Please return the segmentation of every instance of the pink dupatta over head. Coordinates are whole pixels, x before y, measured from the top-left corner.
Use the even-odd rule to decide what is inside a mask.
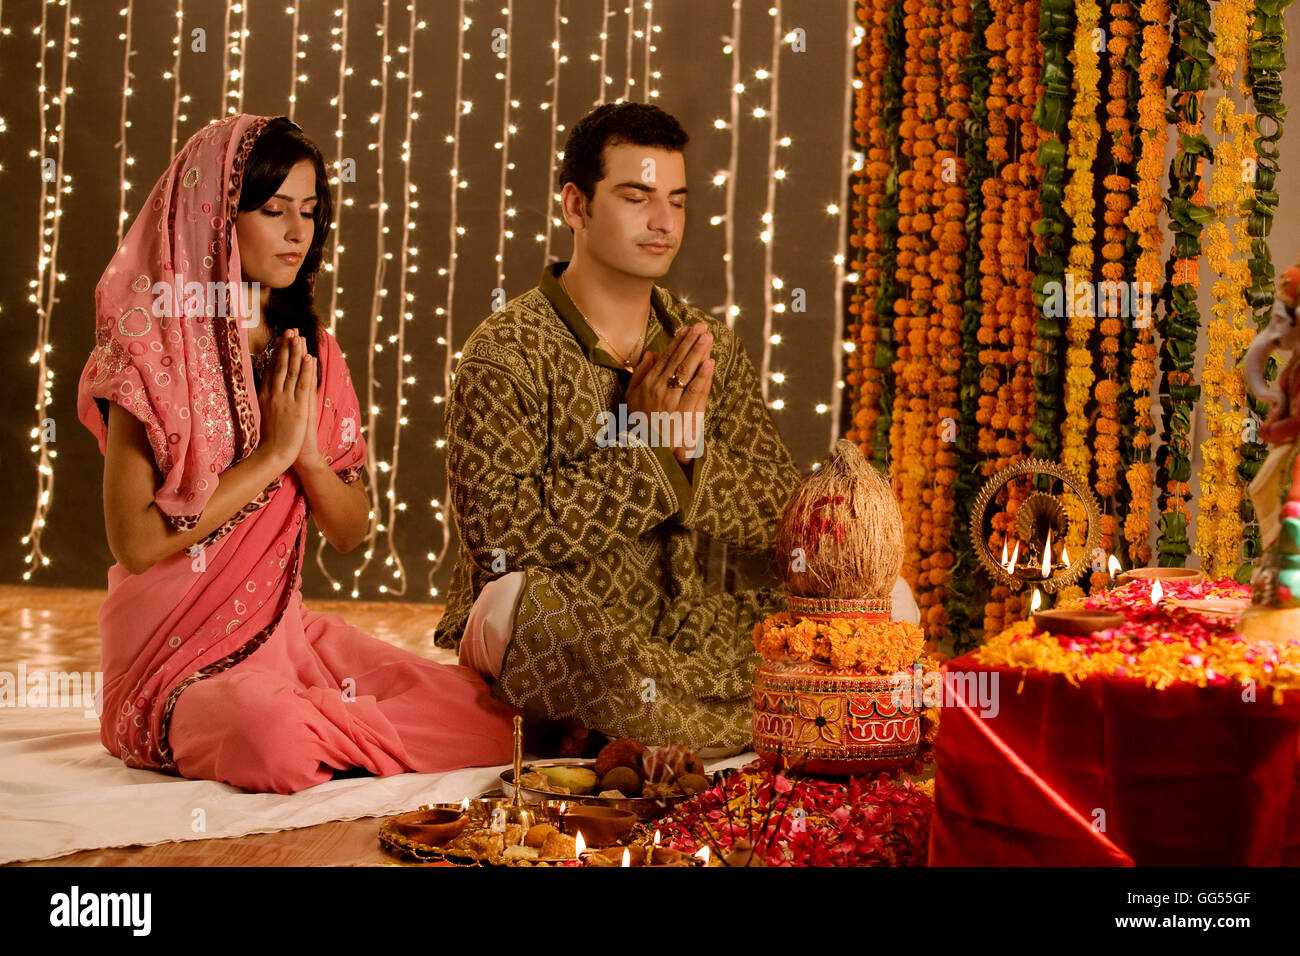
[[[253,146],[271,117],[242,114],[215,121],[193,135],[158,181],[96,287],[96,343],[79,381],[78,416],[106,451],[108,402],[117,402],[144,424],[162,482],[154,501],[175,532],[194,529],[224,470],[248,455],[258,444],[260,416],[243,318],[251,314],[251,294],[242,293],[236,225],[243,173]],[[227,669],[252,653],[273,633],[300,582],[308,501],[291,469],[202,541],[135,576],[116,564],[108,572],[109,595],[100,613],[104,677],[101,737],[106,747],[130,766],[175,771],[166,731],[179,692],[191,683]],[[357,480],[367,455],[357,399],[339,345],[326,330],[319,331],[318,443],[330,466],[346,481]]]

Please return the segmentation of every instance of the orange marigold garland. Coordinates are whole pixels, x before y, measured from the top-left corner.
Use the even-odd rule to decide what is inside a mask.
[[[902,573],[915,593],[920,588],[921,542],[923,537],[922,492],[928,484],[922,448],[926,433],[927,401],[925,396],[927,331],[930,291],[928,268],[932,219],[930,180],[935,148],[933,122],[937,117],[937,56],[926,42],[927,3],[923,0],[903,0],[905,48],[902,121],[900,128],[901,151],[909,165],[899,173],[899,235],[896,277],[900,289],[895,305],[895,337],[897,352],[893,368],[896,392],[890,437],[893,487],[903,515],[905,532],[905,552]]]
[[[865,24],[867,40],[858,46],[857,73],[861,81],[856,97],[854,126],[857,142],[864,152],[863,169],[854,182],[854,232],[849,241],[859,257],[850,265],[861,277],[852,294],[849,309],[854,318],[849,327],[850,338],[857,344],[846,360],[850,371],[845,379],[855,391],[852,422],[847,437],[860,445],[869,459],[875,454],[875,435],[885,394],[885,370],[876,365],[877,349],[881,343],[881,317],[876,308],[876,300],[883,281],[883,262],[886,246],[885,219],[881,216],[892,166],[884,111],[887,93],[886,78],[890,71],[890,53],[886,40],[889,0],[861,0],[857,18]]]

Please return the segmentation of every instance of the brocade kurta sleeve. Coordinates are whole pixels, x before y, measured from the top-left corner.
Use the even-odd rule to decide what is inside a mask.
[[[447,413],[447,435],[452,436],[448,458],[457,528],[468,554],[481,570],[499,573],[527,567],[589,561],[655,528],[682,508],[662,455],[647,446],[586,444],[573,456],[557,461],[548,448],[551,421],[526,368],[494,348],[477,355],[466,353],[458,366]],[[595,419],[597,409],[579,407],[571,411]]]
[[[743,342],[733,333],[728,352],[730,365],[721,377],[715,374],[713,392],[719,397],[706,422],[703,451],[692,467],[692,498],[681,521],[687,526],[740,549],[761,550],[773,547],[776,521],[800,479],[799,469],[780,436],[762,397],[758,376]]]

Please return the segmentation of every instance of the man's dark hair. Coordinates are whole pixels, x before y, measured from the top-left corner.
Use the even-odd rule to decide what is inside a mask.
[[[606,175],[602,159],[605,146],[625,144],[662,148],[674,152],[681,152],[688,143],[688,136],[674,117],[656,106],[637,102],[603,104],[590,111],[570,130],[563,152],[564,156],[558,174],[558,189],[562,190],[566,183],[573,182],[586,198],[588,208],[594,199],[596,183]]]

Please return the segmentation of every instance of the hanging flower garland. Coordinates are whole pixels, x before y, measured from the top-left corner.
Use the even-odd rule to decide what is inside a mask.
[[[1286,31],[1282,16],[1293,0],[1256,0],[1251,18],[1245,78],[1257,116],[1253,189],[1254,197],[1248,208],[1246,235],[1250,240],[1248,305],[1253,312],[1255,326],[1260,329],[1267,325],[1274,300],[1274,272],[1267,238],[1271,233],[1274,210],[1278,201],[1276,181],[1285,108],[1281,101],[1281,74],[1286,65],[1285,53]],[[1240,514],[1243,524],[1243,563],[1238,579],[1248,579],[1261,550],[1261,541],[1253,504],[1248,496],[1242,503]],[[1254,479],[1267,455],[1268,447],[1256,441],[1252,429],[1238,448],[1241,456],[1240,476],[1247,485]],[[1247,394],[1248,406],[1257,425],[1268,413],[1268,406]],[[1275,373],[1277,364],[1271,362],[1271,371]]]
[[[982,316],[981,277],[983,262],[980,225],[985,214],[983,185],[994,175],[986,144],[989,135],[987,98],[990,90],[989,50],[984,37],[993,16],[987,0],[954,0],[954,22],[969,29],[969,39],[960,75],[961,86],[956,95],[968,90],[969,116],[965,121],[966,136],[964,158],[967,171],[964,181],[966,205],[965,231],[966,249],[962,295],[960,397],[955,450],[959,463],[952,486],[953,510],[950,543],[955,560],[947,584],[946,612],[955,653],[961,654],[974,645],[975,612],[973,607],[976,560],[969,532],[970,510],[980,483],[978,435],[981,429],[978,408],[982,362],[976,360],[981,348],[979,333]]]
[[[902,122],[900,128],[901,150],[909,165],[899,173],[899,233],[896,277],[900,291],[894,307],[897,350],[893,367],[896,395],[896,407],[890,430],[893,487],[900,504],[905,530],[903,575],[915,593],[920,589],[923,492],[928,483],[921,450],[926,434],[925,359],[930,282],[928,274],[929,235],[932,224],[929,202],[935,94],[938,86],[932,57],[926,57],[923,13],[928,0],[903,0],[905,49]]]
[[[860,443],[870,450],[870,458],[882,473],[888,473],[891,465],[890,440],[892,433],[895,390],[893,367],[896,356],[895,307],[902,290],[897,273],[900,235],[900,187],[899,172],[903,163],[901,128],[903,107],[904,36],[902,5],[894,0],[872,0],[876,18],[885,13],[884,47],[889,57],[889,64],[882,79],[880,129],[883,134],[889,170],[874,225],[879,232],[882,247],[880,258],[881,279],[870,309],[877,323],[874,356],[862,355],[863,363],[871,362],[881,374],[878,383],[881,391],[874,433],[860,434]]]
[[[1202,228],[1214,215],[1204,204],[1205,186],[1200,174],[1202,159],[1212,152],[1202,132],[1201,97],[1209,83],[1210,14],[1208,0],[1181,0],[1175,13],[1174,113],[1178,121],[1178,149],[1170,167],[1168,206],[1174,239],[1173,255],[1168,266],[1169,296],[1161,331],[1162,408],[1164,415],[1166,444],[1162,450],[1158,479],[1161,487],[1158,552],[1160,566],[1182,566],[1190,550],[1187,534],[1191,469],[1191,419],[1200,390],[1192,373],[1200,323],[1197,301]]]
[[[1239,364],[1253,336],[1253,328],[1247,329],[1245,292],[1251,281],[1246,257],[1233,255],[1237,250],[1228,226],[1231,221],[1245,252],[1250,248],[1244,223],[1233,212],[1249,206],[1254,190],[1244,170],[1254,159],[1250,138],[1255,120],[1250,114],[1238,115],[1231,97],[1225,94],[1217,100],[1213,125],[1218,138],[1214,146],[1214,170],[1206,197],[1216,216],[1205,228],[1206,259],[1217,278],[1213,285],[1213,317],[1208,330],[1209,344],[1202,369],[1203,405],[1208,435],[1201,445],[1202,459],[1197,529],[1194,548],[1207,572],[1216,577],[1233,577],[1241,562],[1242,539],[1241,506],[1247,495],[1239,471],[1241,459],[1238,451],[1245,411],[1245,382]],[[1213,9],[1216,74],[1225,91],[1232,85],[1238,61],[1245,59],[1250,0],[1220,0]]]
[[[885,372],[876,365],[877,346],[881,343],[881,319],[874,306],[883,281],[884,225],[881,213],[891,169],[888,136],[883,118],[886,91],[884,82],[891,63],[885,37],[890,0],[862,0],[857,18],[865,24],[868,40],[858,46],[857,74],[861,82],[856,98],[854,127],[858,144],[865,154],[862,172],[854,186],[854,233],[849,241],[861,257],[850,266],[862,276],[852,294],[849,310],[856,320],[848,328],[856,347],[848,356],[849,373],[846,380],[855,391],[853,418],[847,437],[859,445],[868,459],[874,458],[874,441],[884,393]]]
[[[1138,108],[1141,146],[1136,168],[1136,202],[1125,222],[1135,235],[1140,252],[1133,276],[1139,292],[1140,312],[1137,317],[1128,381],[1133,398],[1134,411],[1128,465],[1125,476],[1131,502],[1123,529],[1130,566],[1146,566],[1151,558],[1150,537],[1154,474],[1151,462],[1151,440],[1156,428],[1151,413],[1157,351],[1154,342],[1156,293],[1162,282],[1160,257],[1163,234],[1159,225],[1162,208],[1161,178],[1168,133],[1165,77],[1171,47],[1168,0],[1143,0],[1139,12],[1143,25],[1139,73],[1141,94]]]
[[[931,488],[929,507],[923,514],[922,594],[917,598],[930,639],[940,641],[948,637],[946,602],[954,558],[950,545],[954,507],[953,486],[958,474],[956,448],[962,319],[962,269],[967,243],[964,228],[966,214],[964,182],[969,173],[957,151],[957,131],[969,116],[969,93],[958,74],[970,40],[969,27],[957,23],[958,9],[949,3],[938,8],[937,3],[926,6],[931,16],[926,27],[932,30],[938,15],[938,60],[944,113],[934,120],[937,150],[934,156],[931,206],[936,212],[931,234],[934,244],[928,267],[933,293],[930,305],[927,358],[934,387],[927,386],[931,431],[923,446]]]
[[[1096,43],[1101,13],[1097,0],[1079,0],[1072,52],[1074,97],[1069,124],[1069,145],[1066,162],[1071,176],[1064,190],[1062,210],[1071,227],[1071,243],[1066,269],[1067,280],[1058,289],[1059,305],[1053,309],[1048,301],[1049,315],[1067,317],[1067,343],[1061,459],[1065,467],[1086,479],[1091,471],[1090,426],[1086,411],[1094,378],[1091,339],[1095,323],[1092,295],[1079,296],[1077,291],[1091,288],[1094,261],[1093,168],[1096,163],[1101,130],[1097,115],[1100,98],[1099,52]],[[1078,552],[1084,547],[1086,510],[1079,499],[1071,494],[1063,498],[1069,523],[1067,546]],[[1082,590],[1076,587],[1062,590],[1061,601],[1078,595]]]
[[[1019,207],[1009,199],[1012,182],[1018,182],[1020,165],[1011,162],[1012,122],[1019,112],[1018,73],[1012,73],[1009,25],[1013,0],[990,0],[991,20],[985,32],[989,51],[990,87],[986,101],[989,135],[986,142],[988,159],[998,172],[982,183],[981,290],[982,309],[978,334],[981,394],[976,418],[980,425],[978,448],[984,458],[980,467],[982,481],[1004,466],[1019,446],[1014,440],[1000,435],[1010,423],[1009,350],[1012,341],[1011,318],[1015,308],[1015,271],[1012,265],[1017,251],[1014,228],[1007,225],[1007,216],[1015,216]],[[1020,612],[1020,599],[1002,584],[994,584],[984,609],[984,634],[997,633]],[[1013,523],[1004,512],[993,515],[990,547],[997,553]],[[1013,80],[1017,97],[1013,103]]]
[[[1131,82],[1135,51],[1131,41],[1135,33],[1134,12],[1129,2],[1110,4],[1107,47],[1110,71],[1107,94],[1105,127],[1110,137],[1109,172],[1103,177],[1104,199],[1101,279],[1096,292],[1102,370],[1093,390],[1097,406],[1095,453],[1096,474],[1094,488],[1105,509],[1101,517],[1101,550],[1114,553],[1118,528],[1117,514],[1123,510],[1120,492],[1122,414],[1121,355],[1130,306],[1128,281],[1132,243],[1124,221],[1133,203],[1133,146]],[[1103,570],[1094,568],[1091,579],[1092,591],[1104,587],[1109,578]]]

